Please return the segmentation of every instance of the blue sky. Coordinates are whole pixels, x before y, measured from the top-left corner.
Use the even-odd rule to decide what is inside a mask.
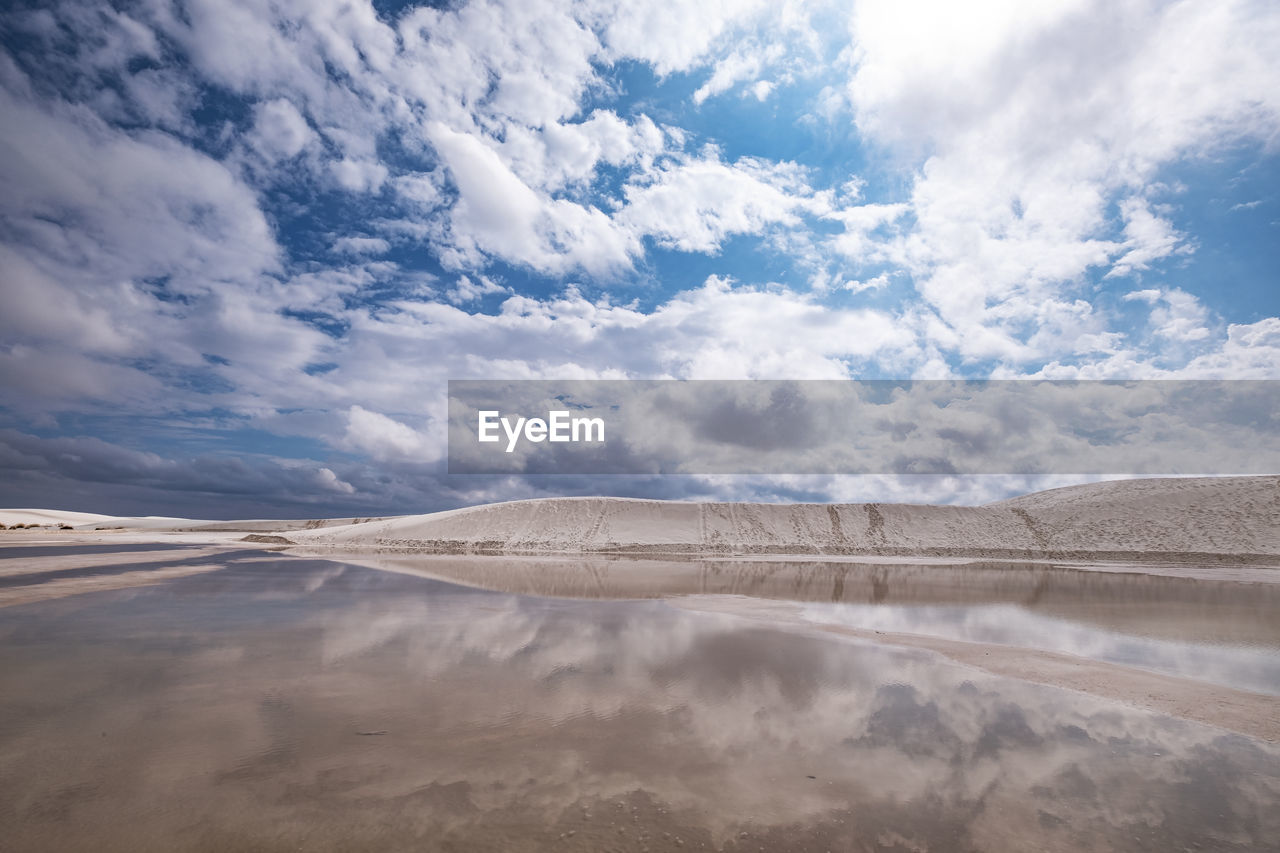
[[[0,16],[0,384],[0,504],[200,516],[378,514],[559,493],[741,498],[980,500],[1058,481],[861,478],[450,478],[443,473],[445,384],[449,378],[931,378],[949,377],[1280,378],[1280,7],[1270,2],[936,2],[760,3],[471,2],[438,4],[144,0],[136,3],[11,3]]]

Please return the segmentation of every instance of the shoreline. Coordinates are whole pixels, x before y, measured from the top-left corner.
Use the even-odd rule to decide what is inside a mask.
[[[936,548],[916,552],[898,548],[893,552],[832,552],[774,550],[749,552],[711,551],[653,547],[612,550],[462,548],[446,550],[380,543],[296,542],[286,535],[268,536],[241,530],[197,531],[191,530],[53,530],[8,531],[0,535],[0,557],[10,548],[101,544],[199,546],[218,549],[253,549],[342,560],[345,555],[354,561],[382,556],[437,559],[549,561],[655,562],[668,561],[704,563],[795,563],[864,565],[957,567],[1006,563],[1093,572],[1247,583],[1280,583],[1280,555],[1170,552],[1103,552],[1081,551],[1061,553],[959,549],[940,554]]]

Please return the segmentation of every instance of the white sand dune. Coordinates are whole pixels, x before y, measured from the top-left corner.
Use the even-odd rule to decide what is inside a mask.
[[[53,525],[65,524],[70,526],[89,525],[115,520],[114,516],[100,514],[57,510],[35,509],[0,509],[0,523],[9,526],[20,524]]]
[[[855,554],[992,557],[1051,557],[1172,559],[1192,555],[1226,560],[1280,557],[1280,476],[1113,481],[1052,490],[979,507],[890,504],[793,504],[705,503],[607,498],[551,498],[511,502],[290,533],[288,538],[299,544],[355,548],[391,548],[443,553],[502,552],[585,552],[731,554]]]
[[[0,524],[70,525],[77,532],[121,530],[151,533],[222,535],[236,532],[284,535],[295,544],[359,550],[392,549],[439,553],[605,553],[855,555],[932,557],[1129,559],[1170,560],[1194,556],[1212,560],[1274,563],[1280,560],[1280,476],[1123,480],[1054,489],[978,507],[895,504],[777,504],[663,501],[603,497],[530,499],[427,514],[375,519],[364,518],[218,521],[155,517],[125,517],[36,509],[0,510]]]
[[[281,520],[277,519],[260,519],[217,521],[206,521],[184,520],[172,529],[181,532],[235,532],[268,533],[322,529],[385,520],[385,518],[370,518],[352,517],[346,518]]]
[[[274,519],[214,520],[156,516],[120,516],[47,509],[0,509],[0,523],[9,526],[18,524],[43,526],[56,528],[63,524],[78,531],[113,530],[172,532],[272,532],[324,528],[384,519],[364,518],[301,519],[286,520]]]

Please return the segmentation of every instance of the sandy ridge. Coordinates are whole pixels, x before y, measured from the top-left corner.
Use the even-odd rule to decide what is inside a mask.
[[[1205,560],[1211,562],[1274,562],[1280,555],[1280,476],[1112,481],[1049,491],[979,507],[890,504],[777,504],[661,501],[614,498],[553,498],[528,500],[289,533],[289,539],[301,545],[398,549],[438,553],[527,553],[846,554],[1085,559]]]

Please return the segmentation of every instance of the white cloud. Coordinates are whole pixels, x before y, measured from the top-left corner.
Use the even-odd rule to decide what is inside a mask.
[[[802,171],[793,164],[775,164],[747,157],[728,165],[712,154],[698,159],[690,159],[656,170],[648,183],[633,183],[625,188],[627,205],[616,218],[636,234],[654,237],[659,244],[689,252],[715,252],[727,237],[740,234],[759,234],[772,225],[798,225],[804,213],[819,215],[829,212],[829,202],[806,185]]]
[[[1153,306],[1149,318],[1154,334],[1169,341],[1184,342],[1202,341],[1210,337],[1210,321],[1208,311],[1195,296],[1176,288],[1158,291],[1158,298],[1146,297],[1152,291],[1142,291],[1135,294],[1127,294],[1126,298],[1146,298]]]
[[[1141,301],[1150,304],[1154,304],[1160,300],[1163,292],[1158,289],[1148,289],[1133,291],[1126,294],[1122,297],[1124,301]]]
[[[778,60],[783,52],[783,44],[775,43],[766,47],[752,43],[734,50],[717,62],[713,72],[706,82],[693,93],[693,101],[697,104],[702,104],[707,98],[727,92],[740,82],[755,80],[767,64]],[[758,90],[755,91],[757,98],[763,101],[771,88],[771,84],[761,80],[757,85],[764,85],[763,94]]]
[[[395,191],[400,198],[409,202],[422,210],[429,211],[435,208],[442,201],[440,185],[443,178],[435,173],[410,173],[399,175],[394,179],[393,184]]]
[[[388,409],[411,399],[436,400],[445,378],[539,377],[586,378],[840,378],[854,374],[858,363],[875,360],[908,364],[919,358],[917,329],[878,310],[828,308],[813,296],[775,285],[762,288],[736,286],[726,279],[711,277],[700,287],[676,294],[647,313],[630,306],[588,300],[575,289],[545,300],[516,295],[507,298],[497,316],[471,312],[436,302],[400,302],[395,313],[381,312],[353,319],[347,362],[330,376],[361,393],[366,405]],[[400,365],[395,382],[384,377],[387,362]]]
[[[927,158],[910,194],[914,228],[883,243],[883,251],[913,274],[920,294],[947,324],[963,332],[957,340],[961,356],[1025,363],[1061,354],[1029,343],[1028,332],[1059,316],[1080,319],[1070,305],[1089,294],[1082,286],[1089,271],[1111,267],[1115,278],[1131,274],[1173,254],[1189,251],[1188,244],[1139,192],[1172,159],[1246,140],[1272,144],[1280,131],[1280,68],[1272,59],[1280,39],[1280,13],[1275,6],[1247,2],[1103,3],[1084,0],[1030,5],[999,0],[973,4],[870,1],[859,4],[852,19],[853,69],[847,91],[859,128],[871,138]],[[1124,238],[1111,238],[1110,204],[1120,206]],[[1039,327],[1038,341],[1071,345],[1069,336]],[[1100,333],[1108,318],[1099,316],[1089,323]],[[868,251],[864,240],[853,240],[856,251]]]
[[[251,144],[270,161],[293,157],[299,154],[314,136],[305,119],[289,101],[281,98],[256,104],[254,126],[249,138]]]
[[[457,187],[458,199],[450,210],[446,259],[458,263],[474,263],[481,254],[489,254],[545,272],[558,272],[577,266],[595,272],[629,264],[629,257],[635,250],[634,240],[618,229],[602,211],[561,199],[550,200],[538,194],[509,170],[496,153],[476,137],[435,124],[427,131]]]
[[[666,0],[662,2],[640,3],[602,4],[598,12],[606,21],[604,40],[613,56],[618,58],[633,57],[651,63],[660,76],[690,68],[704,56],[718,37],[731,27],[742,23],[765,10],[768,6],[761,0],[706,0],[696,3]]]
[[[1135,271],[1147,269],[1152,262],[1176,254],[1189,254],[1191,249],[1168,220],[1156,214],[1147,200],[1131,196],[1120,203],[1120,211],[1125,221],[1124,234],[1125,239],[1120,248],[1125,251],[1107,274],[1108,277],[1125,276]]]
[[[551,191],[589,181],[600,164],[635,166],[643,170],[650,168],[654,158],[664,150],[666,141],[662,132],[648,116],[641,116],[629,124],[611,111],[597,110],[585,121],[574,123],[552,123],[540,128],[509,127],[502,142],[494,147],[510,169],[524,181],[541,191]]]
[[[883,239],[877,239],[873,233],[879,229],[892,225],[910,211],[910,205],[903,203],[869,203],[838,208],[826,213],[824,218],[840,222],[845,230],[831,241],[832,249],[854,260],[871,261],[887,259],[890,255]],[[853,192],[846,193],[856,199],[856,185]]]
[[[453,288],[446,292],[446,297],[452,304],[459,305],[473,302],[487,295],[511,292],[509,288],[498,284],[486,276],[477,276],[474,280],[466,276],[461,276]]]
[[[346,495],[355,494],[355,488],[351,484],[340,479],[329,467],[319,467],[315,473],[315,478],[320,488],[324,490]]]
[[[198,93],[194,84],[182,74],[171,69],[144,68],[126,77],[123,82],[128,101],[139,119],[144,123],[181,134],[191,134],[195,127],[189,113],[198,105]]]
[[[149,361],[161,376],[204,367],[203,354],[234,350],[239,342],[263,334],[253,351],[279,355],[279,369],[288,369],[311,344],[313,332],[303,327],[291,329],[259,288],[267,276],[280,272],[280,251],[255,196],[226,166],[164,134],[148,131],[124,132],[110,127],[86,109],[55,101],[38,105],[20,94],[23,79],[10,75],[0,90],[0,110],[9,118],[0,129],[0,143],[10,154],[0,160],[0,212],[8,230],[0,250],[5,257],[5,309],[0,316],[12,369],[45,378],[24,397],[30,406],[56,399],[61,406],[77,392],[104,401],[114,396],[137,412],[162,410],[171,403],[161,392],[142,400],[140,391],[166,381],[143,371]],[[241,306],[255,306],[247,317],[231,317]],[[98,358],[117,362],[92,366]]]
[[[130,135],[111,128],[86,110],[65,105],[37,106],[6,88],[0,90],[0,109],[11,119],[4,124],[2,141],[12,153],[0,162],[4,183],[4,210],[13,217],[26,246],[69,259],[87,248],[66,242],[77,239],[110,254],[114,267],[95,271],[108,277],[133,274],[147,277],[179,273],[241,280],[276,266],[278,251],[271,229],[258,207],[255,195],[221,164],[164,134],[147,132]],[[56,226],[73,210],[77,228]]]
[[[623,119],[607,109],[578,117],[584,94],[603,85],[592,63],[637,57],[663,75],[714,60],[722,67],[716,79],[737,78],[733,58],[720,55],[719,38],[751,27],[797,33],[808,24],[793,7],[729,0],[696,5],[591,3],[570,7],[550,2],[476,0],[445,10],[423,7],[404,13],[392,24],[379,19],[370,6],[329,0],[301,9],[260,0],[244,0],[225,8],[208,0],[193,0],[179,13],[163,3],[148,7],[140,32],[159,31],[185,50],[201,76],[258,101],[248,144],[270,163],[312,152],[300,164],[354,194],[377,193],[390,180],[407,211],[385,221],[399,233],[430,241],[451,268],[480,267],[497,258],[553,275],[580,269],[597,276],[627,267],[642,250],[635,227],[614,221],[606,205],[575,198],[604,165],[626,167],[634,177],[653,174],[655,158],[684,135],[676,128],[666,134],[645,114]],[[718,234],[757,233],[756,219],[772,220],[771,199],[726,201],[723,226],[702,214],[687,237],[651,227],[664,244],[707,245]],[[398,176],[378,157],[378,138],[393,129],[410,149],[417,144],[438,155],[445,168]],[[775,62],[785,49],[778,39],[758,39],[747,66]],[[751,94],[767,98],[774,82],[757,80]],[[458,192],[451,198],[443,193],[446,174]],[[253,174],[264,182],[275,177],[263,171]],[[659,204],[655,189],[644,205]]]
[[[388,177],[388,169],[380,163],[372,160],[356,160],[344,158],[329,164],[335,181],[344,189],[356,193],[377,192]]]
[[[874,277],[863,281],[855,280],[846,281],[842,288],[854,293],[859,293],[878,290],[887,286],[890,282],[890,276],[886,273],[882,273]]]
[[[1192,360],[1180,374],[1190,377],[1228,379],[1254,378],[1259,379],[1280,379],[1280,318],[1269,317],[1251,324],[1232,324],[1228,327],[1226,340],[1217,348]]]
[[[390,244],[386,239],[355,236],[345,236],[336,240],[330,250],[336,254],[362,255],[369,254],[384,254],[390,249]]]
[[[1274,318],[1229,326],[1181,284],[1167,262],[1194,248],[1196,234],[1176,214],[1181,195],[1152,183],[1166,165],[1242,143],[1274,151],[1280,125],[1279,14],[1274,4],[1238,2],[858,3],[841,80],[813,79],[812,115],[855,124],[819,140],[835,150],[855,142],[874,167],[871,198],[860,179],[698,147],[715,129],[674,126],[692,107],[626,99],[609,64],[638,58],[683,93],[699,84],[697,103],[727,92],[763,99],[815,70],[806,6],[746,2],[632,4],[478,0],[380,20],[369,3],[189,0],[179,8],[160,0],[120,14],[67,4],[22,18],[31,39],[76,33],[76,55],[50,54],[49,81],[74,79],[60,98],[37,95],[10,55],[0,56],[0,129],[5,297],[0,374],[31,413],[85,409],[154,414],[210,406],[383,460],[439,459],[436,405],[448,376],[840,377],[854,374],[944,376],[996,359],[995,373],[1094,376],[1278,376],[1280,327]],[[690,290],[617,295],[614,276],[641,269],[646,238],[667,249],[714,254],[740,235],[753,236],[812,281],[813,290],[713,276]],[[293,267],[262,208],[276,179],[347,190],[366,219],[330,235],[333,265]],[[246,99],[251,125],[209,124],[191,136],[200,86],[212,83]],[[484,275],[495,260],[584,285],[544,299],[521,294],[517,277]],[[428,249],[451,271],[452,287],[379,258],[392,244]],[[1093,280],[1109,271],[1108,296],[1142,286],[1124,278],[1162,282],[1126,295],[1137,331],[1117,331]],[[911,301],[895,313],[830,307],[892,283]],[[349,473],[310,465],[298,476],[338,494],[356,486]],[[511,289],[497,316],[477,311],[476,300]],[[319,316],[328,333],[291,315]],[[382,159],[392,134],[401,156]]]
[[[346,412],[346,430],[340,442],[345,448],[368,454],[378,460],[404,459],[419,462],[432,461],[440,456],[440,448],[432,446],[424,436],[407,425],[384,414],[366,409],[359,405],[353,405]]]

